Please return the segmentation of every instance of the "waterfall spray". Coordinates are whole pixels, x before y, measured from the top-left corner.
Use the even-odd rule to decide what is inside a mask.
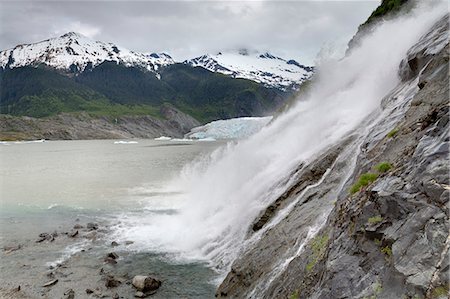
[[[409,15],[381,24],[369,35],[363,39],[360,46],[352,51],[350,55],[340,60],[330,60],[319,65],[314,85],[308,96],[249,139],[229,143],[225,146],[185,167],[180,175],[165,187],[167,192],[177,192],[172,208],[177,212],[168,214],[156,214],[140,219],[129,217],[124,219],[118,229],[118,234],[137,241],[133,248],[173,253],[187,259],[206,260],[219,270],[227,271],[243,245],[250,225],[258,214],[285,191],[289,184],[289,175],[302,163],[306,164],[314,159],[317,154],[346,137],[351,132],[358,131],[358,126],[370,115],[376,114],[383,97],[398,84],[398,66],[408,50],[445,11],[440,5],[431,9],[413,10]],[[173,200],[168,196],[167,201]]]

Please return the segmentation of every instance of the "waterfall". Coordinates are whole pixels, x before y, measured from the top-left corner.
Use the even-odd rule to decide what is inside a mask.
[[[307,96],[256,134],[245,140],[230,143],[186,166],[180,175],[159,191],[169,194],[166,198],[174,212],[153,214],[143,218],[125,217],[118,229],[118,233],[136,241],[135,248],[173,253],[185,259],[205,260],[220,271],[227,271],[243,246],[248,246],[246,239],[249,227],[260,212],[283,193],[291,182],[290,176],[302,162],[305,166],[326,149],[344,139],[351,133],[359,134],[361,141],[368,130],[363,127],[371,116],[374,124],[383,121],[380,106],[382,99],[399,84],[398,68],[407,51],[447,10],[439,6],[417,9],[396,20],[384,22],[361,41],[361,45],[341,60],[329,60],[318,65],[314,84]],[[293,254],[300,254],[303,241],[299,240],[297,248]],[[398,92],[405,98],[412,93],[410,89]],[[281,221],[283,217],[276,217],[272,221]],[[312,223],[312,232],[318,231]],[[347,175],[351,173],[351,165],[349,165]],[[356,154],[347,153],[348,157]],[[147,209],[152,210],[151,204]]]

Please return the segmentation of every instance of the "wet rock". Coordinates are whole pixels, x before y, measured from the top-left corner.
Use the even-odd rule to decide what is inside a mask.
[[[88,294],[91,294],[95,292],[91,289],[87,289],[84,291]]]
[[[138,275],[140,276],[135,276],[132,281],[132,284],[138,291],[145,292],[157,290],[161,285],[161,281],[157,279],[156,279],[149,276]]]
[[[97,230],[99,226],[98,225],[97,223],[90,222],[89,224],[88,222],[86,226],[88,230]]]
[[[3,247],[3,250],[5,254],[9,254],[10,253],[21,249],[22,247],[22,245],[20,244],[16,245],[11,245]]]
[[[40,235],[39,233],[39,238],[36,242],[36,243],[40,243],[47,240],[48,241],[53,241],[54,239],[55,238],[51,235],[47,233],[41,233]]]
[[[423,37],[424,41],[411,49],[402,65],[404,69],[403,82],[398,88],[412,88],[410,98],[404,98],[395,92],[385,97],[382,102],[382,108],[388,117],[371,128],[358,150],[350,150],[358,155],[354,165],[350,169],[352,175],[342,188],[334,185],[340,175],[338,166],[349,164],[339,157],[321,184],[306,191],[304,195],[295,191],[281,199],[285,202],[297,200],[296,204],[283,218],[258,237],[253,245],[244,249],[233,263],[229,273],[217,290],[216,297],[244,298],[433,298],[434,288],[439,287],[446,293],[449,281],[448,250],[448,234],[450,227],[448,214],[449,188],[449,116],[448,96],[449,92],[448,59],[448,14],[437,27]],[[348,194],[350,186],[355,183],[361,174],[374,171],[374,167],[383,161],[394,165],[391,171],[380,174],[374,184],[353,195]],[[336,200],[336,204],[329,211],[315,212],[326,205],[326,199]],[[265,214],[256,219],[254,230],[264,229]],[[314,237],[308,240],[305,235],[313,227],[321,226]],[[385,123],[400,132],[389,138],[389,128],[382,128]],[[301,172],[299,177],[290,176],[294,184],[303,180]],[[316,221],[322,214],[327,216],[323,223]],[[326,190],[331,186],[335,190],[327,195]],[[254,236],[250,227],[247,239]],[[291,257],[285,267],[278,267]],[[444,43],[445,47],[439,47],[433,43]],[[268,208],[278,204],[277,198]],[[415,86],[418,80],[420,84],[420,90]]]
[[[108,288],[113,288],[119,286],[121,283],[121,281],[117,279],[113,276],[112,275],[108,275],[106,278],[105,286]]]
[[[75,297],[75,291],[72,289],[67,290],[64,294],[65,298],[64,296],[64,299],[74,299]]]
[[[72,231],[68,233],[68,236],[72,238],[76,237],[79,233],[79,231],[77,230],[73,231]]]
[[[46,287],[47,287],[55,285],[58,281],[58,279],[54,279],[56,280],[52,280],[48,282],[41,286]]]
[[[85,227],[83,225],[77,224],[73,226],[73,229],[76,230],[82,229]]]
[[[84,238],[94,241],[96,240],[97,236],[97,231],[91,231],[87,233],[84,236]]]
[[[145,293],[141,292],[142,291],[137,291],[134,296],[137,298],[144,298],[146,297]]]
[[[118,245],[120,244],[115,241],[112,241],[111,244],[112,247],[120,246]]]
[[[106,257],[104,260],[104,262],[111,264],[117,264],[117,261],[114,259],[110,257]]]
[[[124,242],[125,245],[130,245],[134,243],[134,241],[128,241],[130,240]]]
[[[119,258],[119,255],[118,254],[114,252],[109,252],[111,253],[108,253],[107,257],[109,257],[115,260]]]
[[[97,287],[94,291],[94,293],[92,295],[95,297],[100,298],[104,298],[109,296],[107,295],[102,293],[102,291],[98,288]]]

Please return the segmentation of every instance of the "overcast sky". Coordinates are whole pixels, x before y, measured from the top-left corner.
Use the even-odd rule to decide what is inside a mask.
[[[379,5],[380,0],[358,1],[174,1],[9,1],[0,0],[0,49],[7,49],[22,43],[30,43],[61,35],[70,31],[75,31],[97,40],[114,43],[131,50],[143,52],[166,52],[178,60],[194,57],[205,53],[213,53],[231,49],[246,48],[263,51],[267,51],[285,58],[292,58],[306,64],[311,64],[320,48],[342,48],[356,31],[358,25],[365,21],[375,7]]]

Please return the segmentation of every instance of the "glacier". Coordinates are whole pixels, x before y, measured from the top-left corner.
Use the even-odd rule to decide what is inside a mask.
[[[190,139],[197,139],[201,140],[210,139],[220,140],[229,139],[241,139],[246,138],[258,132],[273,119],[271,115],[266,117],[244,117],[213,121],[205,125],[193,128],[189,133],[185,135],[185,138]]]

